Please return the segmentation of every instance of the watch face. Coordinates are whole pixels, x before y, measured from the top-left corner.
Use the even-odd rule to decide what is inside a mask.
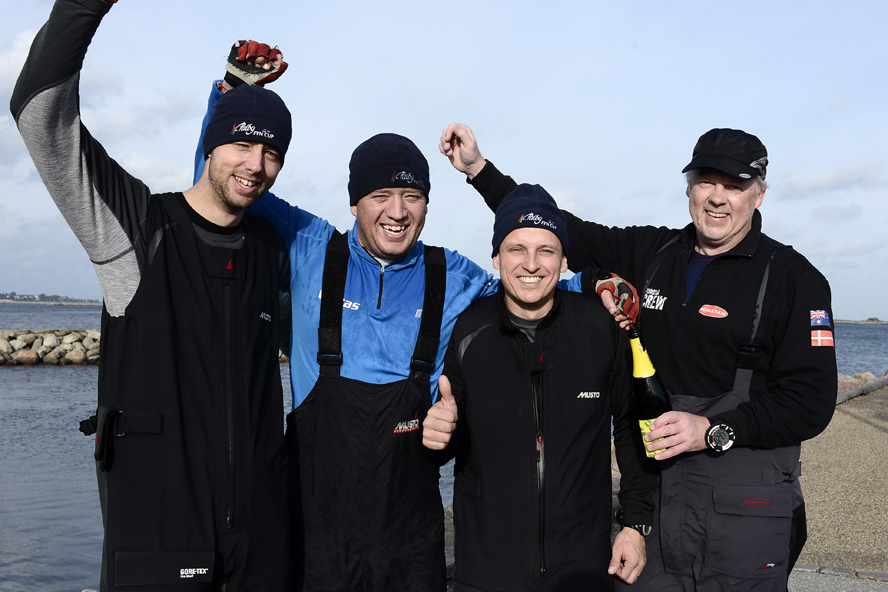
[[[711,427],[707,434],[707,443],[710,448],[717,452],[721,452],[730,448],[734,441],[734,433],[732,429],[725,424],[716,424]]]

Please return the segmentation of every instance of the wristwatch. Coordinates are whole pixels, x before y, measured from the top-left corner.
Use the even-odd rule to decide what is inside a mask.
[[[720,453],[730,449],[735,440],[734,430],[727,424],[722,422],[720,423],[711,423],[705,438],[707,447],[712,451]]]
[[[624,527],[633,529],[640,533],[643,537],[647,537],[652,532],[652,526],[648,525],[624,525]]]

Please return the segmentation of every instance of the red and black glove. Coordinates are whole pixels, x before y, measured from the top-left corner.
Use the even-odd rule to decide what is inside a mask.
[[[226,65],[225,82],[234,87],[245,83],[263,86],[277,79],[286,71],[288,64],[283,60],[283,56],[277,46],[273,48],[266,44],[251,40],[240,40],[233,44]],[[260,64],[256,65],[257,60]]]
[[[600,296],[605,289],[614,296],[614,303],[617,307],[619,312],[629,318],[632,325],[636,325],[639,312],[639,301],[637,291],[632,285],[615,274],[602,269],[599,269],[589,275],[584,270],[583,279],[584,292],[593,291]]]

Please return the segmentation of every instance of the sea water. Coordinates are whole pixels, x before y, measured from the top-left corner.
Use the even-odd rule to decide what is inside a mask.
[[[78,422],[94,413],[98,368],[93,366],[0,367],[0,592],[66,592],[98,587],[101,552],[102,530],[93,459],[93,438],[83,436],[77,429]],[[840,324],[836,325],[836,350],[840,373],[849,374],[870,371],[880,377],[888,368],[888,325]],[[101,306],[0,304],[0,329],[78,328],[99,329]],[[442,468],[441,491],[444,504],[448,506],[452,499],[452,465]],[[289,393],[289,374],[286,363],[281,367],[285,393]],[[283,404],[289,411],[291,398],[285,394]]]

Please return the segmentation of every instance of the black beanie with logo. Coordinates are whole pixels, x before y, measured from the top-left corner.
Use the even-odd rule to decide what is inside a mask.
[[[374,136],[362,143],[354,150],[349,163],[349,178],[348,189],[351,206],[355,206],[361,198],[378,189],[404,187],[415,188],[423,191],[428,202],[430,190],[429,168],[427,160],[413,142],[406,137],[390,133],[382,133]]]
[[[282,163],[292,137],[292,124],[291,115],[284,102],[277,94],[260,86],[243,84],[229,91],[219,98],[212,116],[206,128],[203,143],[204,156],[209,155],[216,146],[240,141],[259,142],[273,146],[281,153]]]
[[[495,213],[494,231],[492,241],[493,252],[492,256],[496,255],[502,242],[512,231],[522,228],[540,228],[551,231],[560,241],[564,257],[568,256],[569,247],[566,216],[558,207],[555,201],[547,191],[539,185],[520,184],[502,200]]]

